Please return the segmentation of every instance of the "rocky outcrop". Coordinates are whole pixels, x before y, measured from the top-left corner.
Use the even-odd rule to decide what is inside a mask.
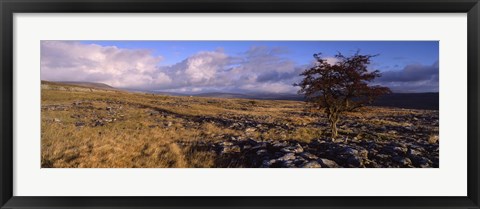
[[[304,143],[292,141],[261,141],[250,138],[245,140],[230,140],[219,143],[205,144],[202,146],[209,146],[216,152],[219,157],[225,160],[235,158],[238,167],[285,168],[360,168],[413,167],[438,167],[438,144],[405,142],[405,143],[363,141],[339,142],[335,142],[320,140],[316,140],[309,143]]]
[[[414,168],[439,167],[438,111],[406,110],[390,111],[386,113],[377,112],[366,114],[355,113],[342,117],[338,125],[341,138],[334,140],[327,138],[328,134],[308,134],[308,139],[302,138],[302,133],[296,133],[298,129],[327,131],[328,124],[322,112],[309,112],[299,109],[295,109],[284,113],[282,120],[269,115],[255,114],[240,114],[225,112],[217,114],[195,115],[176,112],[165,107],[156,107],[147,103],[136,103],[132,101],[119,101],[107,98],[92,100],[77,100],[62,104],[42,104],[42,111],[49,111],[56,112],[45,122],[74,126],[79,130],[89,128],[94,129],[107,128],[113,124],[128,120],[128,116],[124,108],[141,109],[138,113],[149,122],[145,127],[152,129],[156,128],[174,130],[180,127],[185,131],[190,130],[199,130],[206,124],[214,126],[219,130],[229,129],[230,132],[209,133],[200,131],[199,140],[192,145],[191,139],[179,139],[175,141],[178,145],[215,153],[217,161],[215,167],[295,168]],[[187,106],[199,101],[192,100],[187,103],[172,102],[172,106]],[[67,114],[67,117],[57,118],[60,113]],[[314,120],[301,120],[311,116]],[[152,100],[153,105],[160,101]],[[69,122],[70,118],[75,120]]]

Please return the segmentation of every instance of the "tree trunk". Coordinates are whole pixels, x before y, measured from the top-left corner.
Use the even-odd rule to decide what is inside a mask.
[[[331,136],[332,140],[336,140],[335,139],[338,135],[337,123],[338,121],[338,115],[334,113],[335,114],[331,114],[329,117],[331,129]]]
[[[333,121],[331,121],[331,135],[332,139],[335,139],[338,135],[337,124],[337,120]]]

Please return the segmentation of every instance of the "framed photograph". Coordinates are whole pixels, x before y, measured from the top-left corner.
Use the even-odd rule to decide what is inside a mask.
[[[478,106],[479,72],[479,5],[477,0],[455,1],[451,0],[387,1],[293,1],[289,0],[235,1],[198,0],[172,1],[161,0],[136,2],[128,0],[62,1],[5,1],[0,2],[2,19],[1,48],[1,127],[0,201],[2,208],[290,208],[479,208]]]

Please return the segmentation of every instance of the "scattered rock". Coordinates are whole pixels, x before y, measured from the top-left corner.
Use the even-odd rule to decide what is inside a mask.
[[[394,147],[393,150],[394,151],[398,154],[405,155],[408,150],[408,148],[404,147]]]
[[[79,122],[75,122],[75,126],[77,127],[81,127],[85,126],[85,123],[80,121]]]
[[[287,153],[293,152],[294,153],[300,153],[304,151],[304,150],[298,143],[296,146],[286,147],[282,148],[281,151]]]
[[[411,160],[408,158],[403,157],[399,156],[395,156],[391,158],[393,159],[392,160],[398,163],[402,166],[407,166],[412,164]]]
[[[220,145],[225,146],[232,146],[233,144],[233,142],[223,141],[225,142],[221,142]]]
[[[224,154],[233,153],[237,153],[241,151],[240,147],[236,145],[234,146],[229,146],[223,147],[222,153]]]
[[[321,164],[320,164],[316,161],[310,161],[306,163],[301,166],[303,168],[320,168],[322,167]]]
[[[424,168],[426,167],[430,167],[430,166],[432,163],[432,161],[427,158],[423,157],[413,156],[410,157],[412,164],[416,167],[420,167]]]
[[[274,148],[275,147],[283,147],[288,146],[288,143],[284,141],[283,142],[275,141],[273,143]]]
[[[295,154],[293,153],[287,153],[281,157],[276,160],[280,161],[287,161],[295,159]]]
[[[422,155],[422,152],[416,149],[410,148],[409,150],[408,148],[407,154],[410,156],[418,156]]]
[[[341,150],[341,154],[346,155],[358,155],[358,151],[352,148],[348,147],[345,148],[345,150],[344,148],[342,152]]]
[[[262,150],[259,150],[255,153],[258,155],[263,155],[268,153],[268,151],[264,149],[260,149]]]
[[[321,159],[318,159],[318,161],[321,165],[322,167],[331,168],[338,168],[340,167],[335,161],[323,158],[319,158]]]
[[[161,113],[158,111],[152,110],[148,112],[150,116],[153,116],[158,115]]]
[[[350,156],[347,160],[347,164],[352,167],[361,167],[362,165],[362,161],[359,157],[355,156]]]
[[[368,154],[369,154],[368,150],[364,149],[362,149],[358,151],[358,156],[364,159],[367,159],[368,158]]]
[[[42,110],[57,111],[68,111],[69,109],[69,107],[64,105],[42,105]]]
[[[100,126],[104,126],[106,124],[101,120],[95,120],[92,125],[94,127]]]
[[[390,134],[395,134],[399,133],[395,130],[391,130],[386,133]]]
[[[301,156],[306,159],[313,160],[317,160],[318,158],[318,156],[312,154],[307,152],[303,152],[299,154],[301,155],[299,156]]]
[[[274,159],[272,160],[264,160],[261,166],[261,167],[266,168],[268,168],[273,167],[273,166],[276,162],[276,160]]]
[[[295,168],[296,166],[294,162],[292,161],[284,161],[281,163],[282,167],[289,168]]]

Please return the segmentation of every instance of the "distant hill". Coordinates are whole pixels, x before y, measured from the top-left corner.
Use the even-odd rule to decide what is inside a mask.
[[[233,93],[229,93],[215,92],[211,92],[209,93],[202,93],[193,95],[193,96],[200,97],[208,97],[225,98],[251,98],[251,96],[245,94]]]
[[[375,106],[379,106],[394,107],[410,109],[416,109],[439,110],[439,92],[435,93],[395,93],[384,95],[378,98],[372,105]]]
[[[141,92],[174,96],[186,96],[203,97],[226,98],[254,99],[263,100],[281,100],[304,101],[303,95],[293,94],[289,94],[245,93],[246,94],[238,93],[218,92],[214,92],[194,94],[190,94],[169,92],[149,91],[145,91],[122,89],[118,89],[103,83],[85,82],[80,82],[62,81],[58,82],[42,81],[42,84],[61,84],[81,87],[108,90],[122,91]],[[414,109],[439,110],[439,92],[435,93],[394,93],[385,95],[380,97],[375,100],[372,106],[392,107],[410,109]]]
[[[48,81],[42,81],[42,84],[65,84],[75,86],[90,88],[102,89],[107,90],[120,90],[118,89],[113,87],[109,85],[103,83],[87,82],[83,82],[65,81],[54,81],[56,82]]]
[[[191,96],[191,94],[177,93],[173,92],[169,92],[155,91],[140,91],[143,92],[149,93],[162,95],[175,96]]]
[[[302,95],[294,94],[277,94],[255,93],[247,93],[243,94],[239,93],[214,92],[211,92],[207,93],[194,94],[191,96],[201,97],[205,97],[226,98],[238,98],[249,99],[270,100],[288,100],[299,101],[303,101],[304,99]]]
[[[376,106],[393,107],[409,109],[419,109],[438,110],[439,106],[439,93],[392,93],[380,97],[371,105]],[[302,95],[294,94],[265,94],[261,93],[257,94],[244,94],[234,93],[214,92],[209,93],[204,93],[191,95],[194,96],[204,97],[227,98],[241,98],[248,99],[271,100],[283,100],[304,101],[304,97]]]

